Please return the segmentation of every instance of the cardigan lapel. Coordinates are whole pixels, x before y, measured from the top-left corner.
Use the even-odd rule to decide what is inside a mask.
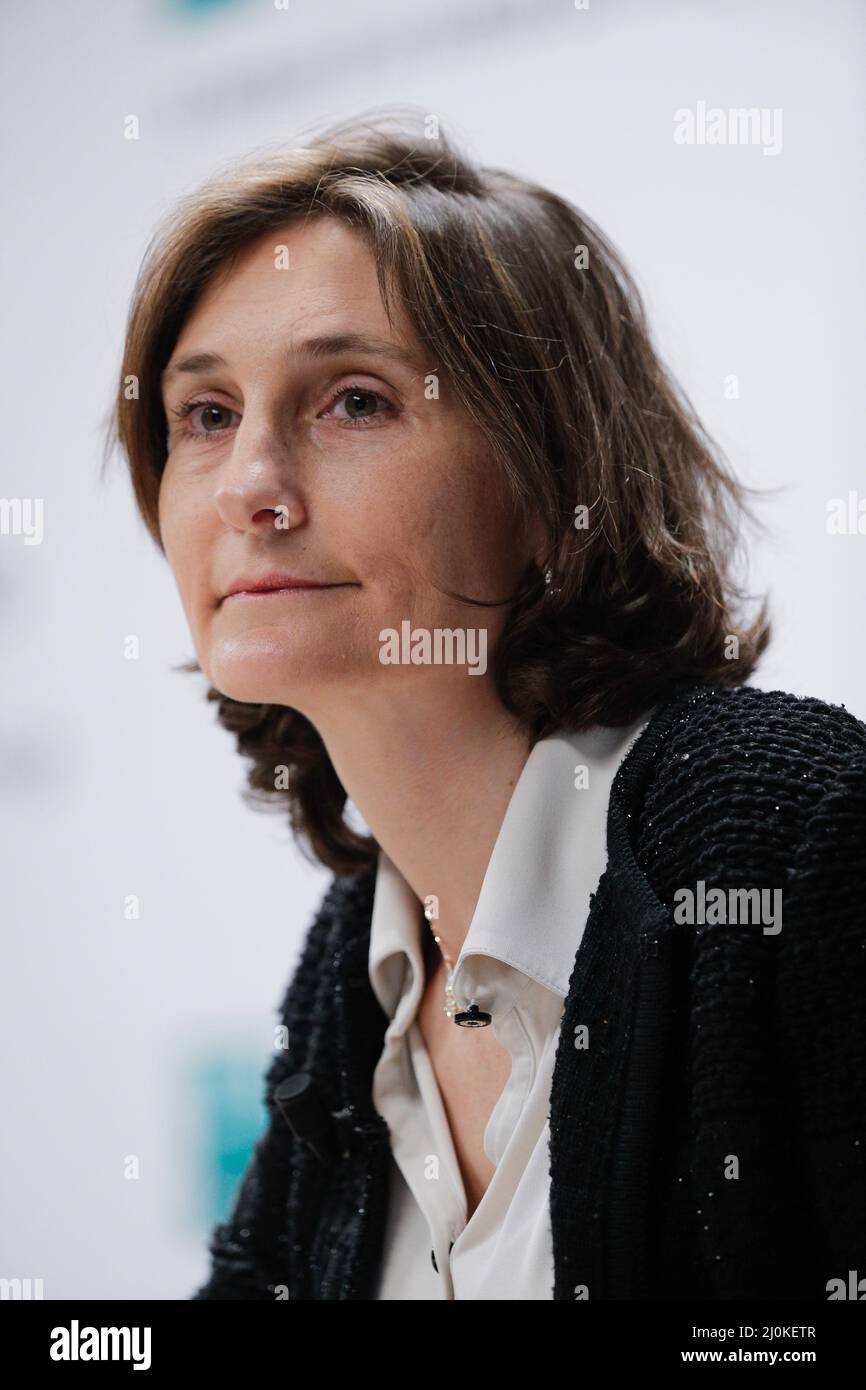
[[[626,756],[614,780],[608,807],[608,863],[592,899],[586,927],[576,953],[563,1015],[551,1089],[550,1122],[551,1215],[555,1276],[553,1298],[564,1300],[651,1296],[648,1179],[656,1147],[664,1097],[662,1082],[673,1039],[672,980],[678,941],[672,918],[635,859],[632,843],[659,744],[683,710],[685,695],[660,708]]]
[[[322,1299],[369,1300],[382,1255],[389,1192],[390,1140],[389,1128],[372,1103],[372,1077],[383,1046],[387,1020],[369,981],[368,964],[373,873],[358,881],[359,897],[349,921],[347,939],[334,952],[336,1044],[342,1114],[351,1134],[350,1155],[342,1162],[353,1170],[340,1176],[339,1187],[346,1200],[334,1204],[328,1243],[332,1256],[324,1273],[318,1297]]]

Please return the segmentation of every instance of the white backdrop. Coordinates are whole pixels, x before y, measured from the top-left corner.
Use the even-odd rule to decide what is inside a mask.
[[[218,166],[258,145],[296,138],[308,124],[398,101],[434,114],[478,158],[545,182],[589,212],[621,249],[644,291],[658,346],[744,482],[783,490],[760,510],[773,532],[754,549],[752,587],[771,590],[777,637],[754,683],[834,700],[866,718],[862,606],[866,536],[826,534],[826,502],[864,485],[860,399],[864,327],[863,57],[866,10],[855,0],[666,0],[661,5],[595,0],[581,11],[569,0],[438,0],[435,6],[397,3],[187,3],[141,0],[44,5],[7,0],[0,13],[2,44],[4,394],[3,497],[44,499],[42,543],[0,535],[0,633],[6,666],[0,735],[3,877],[1,1277],[43,1278],[45,1297],[185,1298],[205,1275],[211,1214],[202,1194],[211,1123],[202,1111],[199,1067],[222,1058],[222,1101],[257,1099],[279,998],[328,875],[301,860],[281,819],[253,812],[240,799],[244,768],[203,697],[203,679],[170,670],[194,653],[170,573],[137,518],[121,466],[99,481],[102,423],[114,388],[132,280],[159,215]],[[782,111],[782,149],[675,144],[674,111],[700,104]],[[140,637],[141,660],[123,660],[126,635]],[[123,139],[127,115],[139,116],[141,139]],[[128,894],[140,896],[139,920],[123,915]]]

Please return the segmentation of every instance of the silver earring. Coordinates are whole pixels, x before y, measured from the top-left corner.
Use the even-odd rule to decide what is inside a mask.
[[[553,570],[551,566],[544,572],[544,580],[546,588],[545,597],[557,595],[562,592],[560,587],[553,587],[552,583],[553,577]]]

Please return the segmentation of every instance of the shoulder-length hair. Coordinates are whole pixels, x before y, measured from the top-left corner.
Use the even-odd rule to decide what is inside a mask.
[[[157,498],[166,457],[166,425],[159,380],[186,318],[215,272],[227,270],[248,243],[294,219],[327,216],[341,219],[366,239],[376,263],[379,287],[388,318],[395,293],[469,416],[481,428],[521,516],[537,508],[552,539],[550,593],[537,566],[527,566],[492,658],[498,696],[534,741],[556,730],[627,724],[689,684],[740,685],[749,678],[770,637],[765,600],[750,626],[736,612],[745,596],[733,581],[732,560],[739,547],[748,489],[738,482],[653,350],[638,290],[612,245],[589,218],[556,193],[501,169],[476,166],[445,137],[379,113],[378,119],[335,124],[301,147],[259,153],[223,171],[176,205],[147,247],[135,286],[126,331],[118,394],[109,422],[105,459],[118,442],[128,462],[137,507],[161,551]],[[301,851],[338,873],[359,874],[373,868],[379,844],[345,821],[347,797],[316,728],[301,713],[285,706],[237,702],[212,687],[206,692],[249,766],[247,798],[257,805],[286,809]]]

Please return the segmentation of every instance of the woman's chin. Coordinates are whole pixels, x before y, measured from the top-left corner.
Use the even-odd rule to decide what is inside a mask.
[[[345,674],[345,667],[336,660],[333,652],[312,652],[308,646],[302,653],[290,643],[274,644],[248,643],[236,638],[227,644],[222,643],[210,653],[207,672],[212,685],[228,698],[245,703],[273,704],[300,708],[327,684]]]

